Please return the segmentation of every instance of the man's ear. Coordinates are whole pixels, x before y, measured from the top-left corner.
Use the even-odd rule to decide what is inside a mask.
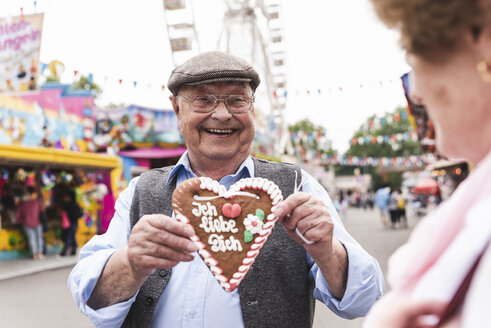
[[[177,97],[172,95],[168,97],[169,98],[171,102],[173,109],[173,110],[175,114],[179,119],[180,116],[180,108],[177,99]]]

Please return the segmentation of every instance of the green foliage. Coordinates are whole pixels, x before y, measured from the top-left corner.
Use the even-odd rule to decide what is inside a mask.
[[[415,155],[422,155],[422,150],[419,141],[407,140],[402,140],[391,143],[384,142],[379,144],[378,142],[366,144],[352,144],[344,156],[361,157],[374,157],[378,158],[383,157],[405,157]],[[383,124],[373,129],[364,128],[359,130],[351,137],[357,139],[361,137],[372,139],[374,137],[408,133],[413,130],[408,120],[401,120]],[[364,167],[361,172],[371,174],[373,188],[377,189],[383,185],[388,184],[394,188],[400,188],[402,181],[402,173],[397,172],[384,174],[384,176],[379,175],[377,167]],[[336,168],[336,175],[342,175],[353,174],[353,166],[340,166]],[[366,127],[368,127],[370,121],[376,121],[381,120],[375,116],[372,116],[367,119]],[[401,114],[406,108],[398,107],[393,114],[397,113]]]
[[[60,81],[59,77],[58,77],[54,75],[50,75],[46,77],[46,82],[60,82]]]
[[[333,156],[337,153],[331,146],[330,142],[324,137],[317,139],[311,140],[308,138],[303,138],[297,141],[292,139],[291,141],[293,147],[297,147],[296,143],[300,144],[300,147],[306,150],[312,150],[320,153],[329,155]],[[288,129],[291,132],[306,132],[315,135],[319,133],[324,136],[324,129],[321,125],[316,125],[308,119],[304,119],[294,124],[289,126]]]
[[[117,109],[125,107],[127,107],[127,105],[123,103],[117,104],[114,103],[110,103],[106,105],[102,108],[107,109]]]
[[[374,157],[403,157],[422,154],[420,143],[418,141],[408,140],[403,140],[397,141],[394,144],[386,143],[385,142],[380,144],[376,143],[362,144],[352,144],[349,149],[345,154],[347,156]],[[399,122],[388,123],[381,125],[376,129],[371,130],[365,129],[356,132],[352,138],[366,137],[371,138],[379,136],[384,136],[403,133],[408,133],[412,131],[412,128],[408,120],[399,120]],[[374,115],[367,120],[367,125],[372,120],[379,120]],[[407,109],[399,107],[394,111],[400,113]]]
[[[309,120],[308,119],[304,119],[304,120],[298,122],[294,124],[289,126],[288,128],[290,132],[306,131],[307,132],[321,131],[325,130],[320,126],[317,126]]]
[[[102,94],[102,89],[95,83],[92,80],[90,83],[88,77],[82,75],[78,81],[73,83],[72,85],[72,89],[75,90],[92,90],[94,94],[95,99],[96,98]]]

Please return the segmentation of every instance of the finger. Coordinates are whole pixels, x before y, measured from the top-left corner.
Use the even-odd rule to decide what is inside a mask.
[[[280,220],[285,227],[290,230],[293,230],[297,227],[298,223],[307,217],[311,216],[315,210],[315,207],[311,206],[304,206],[309,203],[307,202],[308,203],[303,203],[300,205],[294,208],[291,212],[284,216],[282,220]]]
[[[158,229],[150,225],[149,229],[148,234],[149,235],[148,240],[158,244],[170,247],[178,251],[191,253],[197,251],[198,247],[187,237],[184,237],[165,230]]]
[[[190,237],[195,234],[191,226],[173,219],[164,215],[158,214],[156,215],[152,215],[144,216],[148,221],[151,225],[158,229],[164,230],[172,233],[178,235],[185,237]]]
[[[309,201],[310,197],[310,195],[306,193],[300,192],[293,194],[288,197],[273,208],[273,212],[277,217],[281,219],[286,215],[291,212],[297,207],[302,204]]]
[[[168,246],[155,243],[150,241],[146,241],[140,244],[144,249],[144,253],[151,256],[161,259],[165,259],[178,262],[185,261],[191,261],[195,258],[193,255],[187,252],[180,251]]]
[[[282,202],[275,208],[273,214],[277,211],[282,214],[279,218],[280,222],[288,229],[293,230],[295,229],[298,221],[303,217],[312,213],[313,209],[311,206],[305,206],[308,205],[312,205],[312,200],[311,195],[304,193],[298,193],[288,197],[287,199]]]
[[[180,251],[195,252],[197,248],[187,235],[189,231],[193,230],[191,226],[175,221],[169,217],[162,215],[150,215],[142,217],[132,230],[131,234],[132,240],[136,243],[143,240],[148,240],[161,245],[166,245]]]
[[[312,241],[330,241],[332,238],[334,226],[332,222],[324,217],[318,215],[314,213],[314,214],[300,221],[297,226],[299,230],[303,235],[306,238]]]
[[[315,241],[310,240],[305,237],[304,236],[297,227],[295,230],[295,231],[298,237],[306,244],[310,245],[315,243]]]
[[[145,265],[152,268],[169,268],[173,267],[178,264],[179,264],[179,261],[176,261],[168,259],[158,258],[152,256],[144,255],[140,257],[140,261]]]

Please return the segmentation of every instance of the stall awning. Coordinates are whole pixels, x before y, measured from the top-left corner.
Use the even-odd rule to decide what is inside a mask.
[[[121,151],[117,154],[120,156],[141,159],[147,159],[168,158],[177,157],[182,155],[186,151],[186,147],[180,147],[171,149],[159,148],[152,148]]]
[[[34,147],[30,147],[7,145],[0,145],[0,165],[32,167],[45,167],[63,169],[104,169],[113,170],[111,169],[121,168],[121,160],[119,157],[102,154],[70,151],[51,148]]]

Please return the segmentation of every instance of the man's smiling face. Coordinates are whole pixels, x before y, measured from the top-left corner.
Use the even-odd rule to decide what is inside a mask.
[[[219,102],[217,107],[211,113],[199,113],[193,111],[193,105],[180,97],[171,97],[174,110],[178,118],[181,133],[185,141],[190,156],[197,160],[223,160],[242,161],[251,153],[251,146],[255,133],[253,107],[247,112],[242,114],[230,114],[223,101]],[[250,97],[254,96],[248,82],[239,84],[223,82],[193,86],[185,85],[178,93],[187,99],[194,99],[198,96],[211,94],[221,97],[231,95],[244,95]]]

